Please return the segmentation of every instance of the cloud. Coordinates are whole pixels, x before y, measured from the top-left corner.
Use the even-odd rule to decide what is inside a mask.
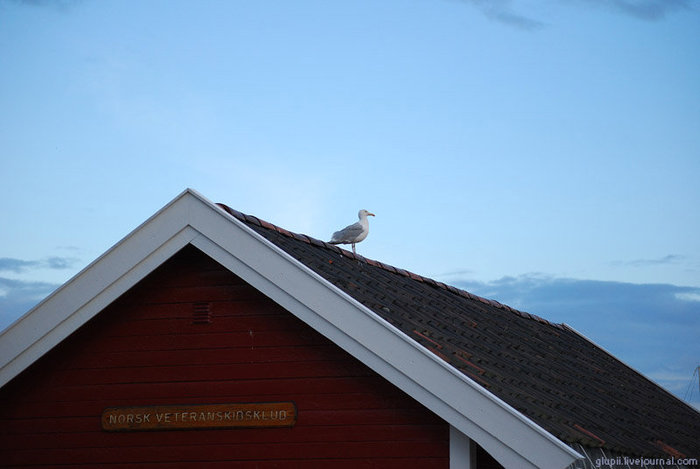
[[[50,294],[58,285],[45,282],[26,281],[11,279],[0,277],[0,331],[3,330],[15,320],[28,311],[40,301]]]
[[[474,274],[474,270],[468,269],[457,269],[459,270],[454,270],[442,273],[443,274],[436,275],[436,277],[442,278],[446,277],[450,278],[461,277]]]
[[[35,268],[39,261],[28,261],[19,259],[11,258],[0,258],[0,271],[9,271],[11,272],[20,273],[28,269]]]
[[[639,19],[649,21],[655,21],[664,19],[666,15],[682,9],[690,9],[690,4],[688,0],[579,0],[578,3],[599,6]]]
[[[461,0],[462,2],[471,4],[477,8],[488,18],[495,21],[524,30],[536,30],[542,28],[545,24],[532,18],[518,13],[514,11],[511,5],[511,0]]]
[[[531,30],[540,29],[544,24],[527,16],[517,13],[511,9],[511,0],[468,0],[478,8],[490,19],[524,30]]]
[[[528,274],[517,277],[506,277],[490,282],[479,282],[466,280],[456,281],[457,284],[475,293],[496,299],[519,309],[532,310],[534,314],[549,315],[548,319],[560,322],[569,319],[594,318],[598,322],[628,320],[632,322],[657,321],[700,325],[700,316],[697,301],[693,301],[700,293],[700,288],[661,284],[638,284],[619,282],[560,278],[539,274]]]
[[[25,260],[13,258],[0,258],[0,271],[20,273],[35,269],[42,269],[63,270],[73,268],[74,266],[79,260],[75,258],[53,256],[40,260]]]
[[[65,10],[71,7],[76,4],[80,3],[84,0],[4,0],[6,1],[17,4],[30,6],[35,7],[44,7],[55,8],[61,10]]]
[[[611,262],[611,265],[615,266],[638,267],[643,267],[663,265],[672,264],[677,264],[686,260],[686,256],[670,254],[661,258],[653,259],[639,259],[628,261],[620,261],[620,260]]]
[[[691,8],[689,0],[568,0],[572,4],[577,4],[584,7],[593,7],[602,8],[634,18],[646,21],[661,21],[668,15],[678,11]],[[530,31],[542,29],[547,24],[535,18],[532,14],[519,12],[514,9],[512,0],[458,0],[464,3],[469,4],[480,10],[487,18],[518,29]]]
[[[700,293],[694,292],[681,292],[676,294],[677,298],[684,301],[691,301],[700,302]]]
[[[73,258],[57,257],[50,257],[45,260],[46,266],[51,269],[56,269],[60,270],[69,269],[73,267],[77,259]]]
[[[455,285],[477,294],[537,315],[556,323],[566,323],[646,376],[654,379],[665,388],[682,399],[683,392],[700,356],[700,343],[696,340],[700,333],[700,288],[663,284],[645,284],[560,278],[539,274],[529,274],[516,277],[506,277],[490,282],[467,280],[450,281]]]

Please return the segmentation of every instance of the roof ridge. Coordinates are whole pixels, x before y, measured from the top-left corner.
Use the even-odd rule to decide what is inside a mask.
[[[308,235],[292,232],[257,217],[240,212],[222,203],[216,203],[220,208],[241,221],[271,230],[306,243],[325,248],[348,257],[399,275],[449,291],[454,294],[480,302],[515,314],[521,317],[532,320],[564,330],[570,330],[563,324],[555,323],[536,315],[516,309],[494,300],[479,296],[467,291],[424,276],[371,259],[365,257]]]

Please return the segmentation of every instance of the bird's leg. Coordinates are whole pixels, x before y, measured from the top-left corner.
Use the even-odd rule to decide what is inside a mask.
[[[352,243],[352,246],[353,254],[356,254],[355,245],[355,243]]]

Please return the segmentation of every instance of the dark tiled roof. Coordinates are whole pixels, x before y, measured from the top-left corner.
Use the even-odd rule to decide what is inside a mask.
[[[423,346],[565,442],[595,448],[600,447],[628,455],[660,457],[696,457],[700,452],[700,414],[690,407],[563,324],[557,324],[428,278],[369,259],[302,234],[293,233],[252,216],[243,214],[220,204],[224,209],[411,337]]]

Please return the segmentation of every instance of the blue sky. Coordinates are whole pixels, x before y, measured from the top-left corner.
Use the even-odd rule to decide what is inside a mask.
[[[700,391],[689,384],[700,359],[700,53],[700,2],[693,0],[479,0],[235,1],[0,0],[0,192],[3,202],[0,235],[0,328],[5,327],[189,186],[211,199],[321,240],[352,221],[361,207],[374,211],[370,236],[358,247],[360,254],[459,286],[557,322],[565,322],[679,396],[700,405]]]

